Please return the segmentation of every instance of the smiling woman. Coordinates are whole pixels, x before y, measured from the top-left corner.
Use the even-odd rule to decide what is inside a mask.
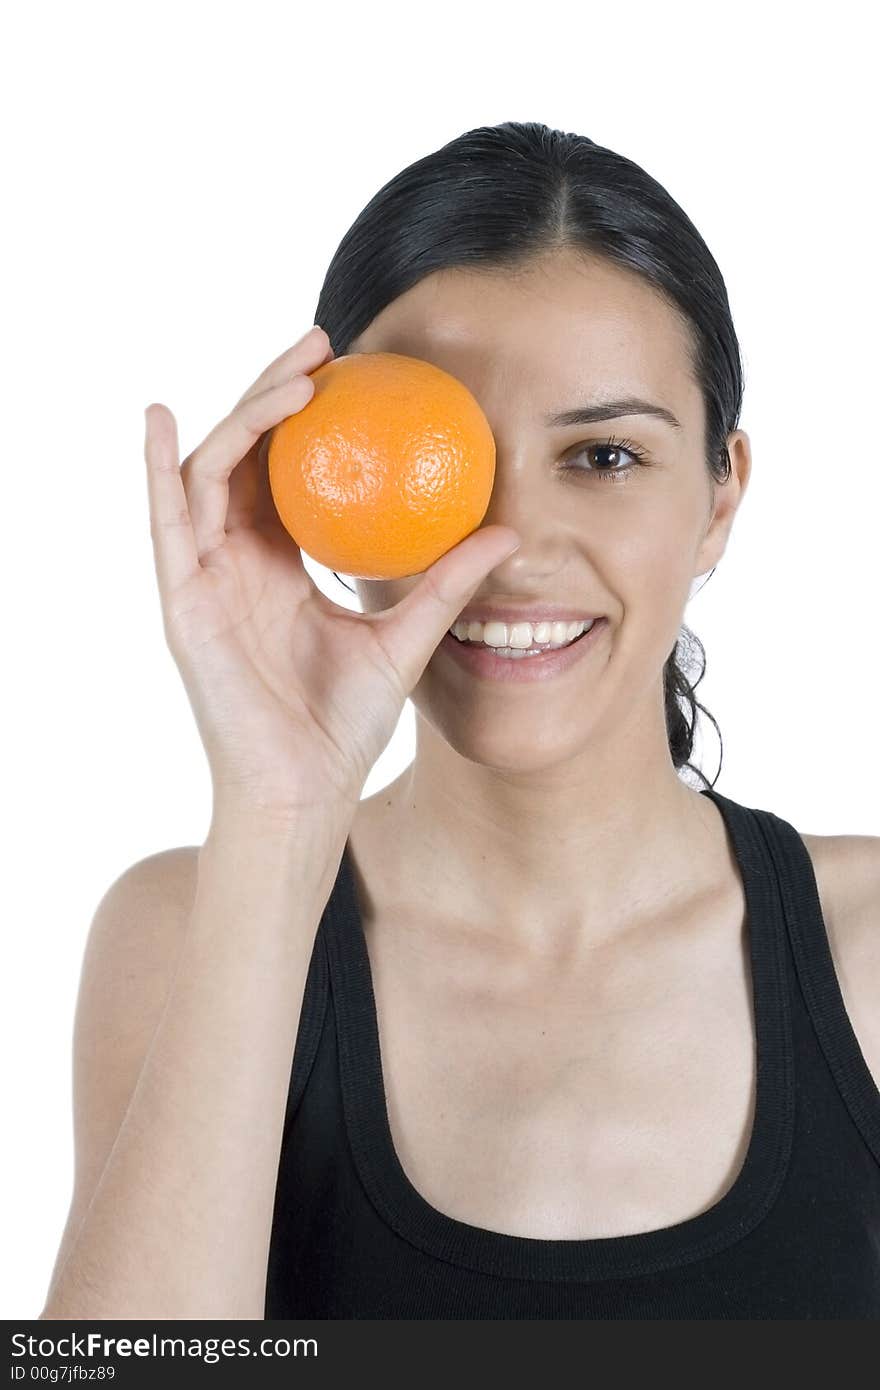
[[[721,271],[692,222],[664,188],[630,160],[581,136],[515,122],[470,131],[396,175],[370,202],[336,248],[316,308],[337,353],[396,351],[427,359],[466,382],[491,422],[497,445],[496,483],[485,521],[513,526],[523,544],[489,575],[439,645],[413,692],[417,754],[405,774],[359,807],[315,949],[290,1093],[267,1286],[267,1317],[833,1317],[880,1312],[880,1097],[840,995],[807,842],[786,821],[719,796],[692,760],[697,710],[691,655],[700,644],[681,622],[693,581],[720,561],[752,468],[748,436],[739,427],[744,385],[740,350]],[[355,584],[365,613],[390,610],[419,578]],[[822,1120],[808,1135],[791,1129],[795,1095]],[[827,897],[832,845],[808,836]],[[835,1085],[816,1044],[816,1016]]]
[[[717,792],[692,760],[697,707],[681,633],[692,584],[722,558],[751,472],[739,348],[721,272],[691,221],[661,185],[628,159],[581,136],[513,122],[467,132],[397,175],[369,201],[334,253],[316,308],[319,324],[271,364],[181,466],[171,414],[154,404],[146,414],[151,527],[168,641],[186,682],[211,766],[215,805],[205,845],[134,866],[99,905],[84,964],[76,1034],[76,1188],[43,1317],[454,1318],[866,1318],[880,1314],[880,1094],[868,1063],[877,1004],[868,908],[877,854],[853,853]],[[307,576],[298,548],[273,511],[263,466],[267,432],[311,400],[310,375],[332,354],[397,352],[435,364],[465,384],[489,420],[497,454],[488,509],[479,526],[420,575],[358,582],[359,614],[335,605]],[[365,780],[410,699],[415,709],[416,757],[394,782],[363,799]]]
[[[375,197],[342,239],[328,269],[316,313],[339,355],[355,351],[397,350],[427,357],[462,377],[479,395],[485,411],[492,407],[471,363],[476,345],[461,338],[468,306],[485,331],[516,303],[541,307],[556,265],[569,266],[561,287],[565,296],[577,279],[615,278],[629,284],[605,297],[590,292],[562,301],[547,342],[536,343],[533,323],[510,326],[527,364],[522,380],[524,402],[535,401],[530,379],[536,371],[560,395],[566,381],[593,386],[585,403],[549,409],[539,418],[554,447],[562,432],[627,419],[642,426],[643,440],[600,432],[568,449],[556,476],[582,488],[602,481],[626,492],[639,483],[639,472],[682,452],[683,424],[666,399],[618,389],[623,383],[667,382],[662,356],[671,346],[681,369],[692,428],[687,448],[703,465],[705,496],[731,478],[732,452],[738,457],[739,487],[746,488],[749,465],[747,437],[738,428],[744,390],[742,359],[721,271],[692,222],[664,189],[633,162],[578,135],[565,135],[534,122],[473,130],[396,175]],[[691,760],[698,710],[713,718],[695,696],[706,669],[702,644],[689,629],[677,621],[663,668],[664,710],[672,764],[710,785]],[[640,300],[629,323],[619,313],[627,294]],[[412,326],[420,312],[431,330],[413,337]],[[451,312],[450,290],[465,310],[464,321]],[[495,430],[501,448],[507,420]],[[733,518],[722,504],[721,526]],[[710,554],[699,574],[715,567]],[[410,317],[395,334],[401,312]],[[531,302],[526,291],[531,282],[537,289]],[[483,341],[484,353],[499,347]]]

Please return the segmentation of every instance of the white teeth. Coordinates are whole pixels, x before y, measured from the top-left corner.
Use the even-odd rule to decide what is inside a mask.
[[[448,631],[459,640],[484,645],[512,655],[534,654],[536,649],[557,648],[568,644],[591,627],[596,619],[567,622],[563,621],[543,622],[535,624],[525,622],[510,624],[494,621],[484,623],[458,621]]]

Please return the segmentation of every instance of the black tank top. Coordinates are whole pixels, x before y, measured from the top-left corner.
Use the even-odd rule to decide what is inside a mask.
[[[609,1238],[535,1239],[474,1227],[439,1212],[411,1185],[395,1152],[388,1123],[370,967],[346,842],[334,888],[316,934],[294,1054],[276,1190],[265,1299],[266,1319],[499,1319],[876,1318],[880,1313],[880,1096],[846,1012],[830,952],[811,860],[799,832],[771,812],[749,808],[706,788],[722,814],[744,884],[752,972],[757,1067],[754,1115],[746,1158],[730,1189],[708,1210],[673,1226]]]

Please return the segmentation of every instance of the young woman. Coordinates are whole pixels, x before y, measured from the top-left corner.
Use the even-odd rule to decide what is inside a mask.
[[[209,758],[215,801],[206,841],[136,863],[109,888],[95,916],[84,963],[75,1039],[76,1182],[43,1318],[865,1318],[880,1313],[880,981],[875,948],[880,855],[875,837],[805,837],[776,815],[726,799],[690,763],[697,703],[681,658],[683,613],[695,580],[720,562],[750,477],[750,440],[739,426],[743,370],[722,275],[698,232],[669,194],[637,165],[583,137],[511,122],[469,132],[395,177],[370,203],[340,243],[319,298],[315,328],[272,363],[181,466],[171,412],[148,408],[146,444],[152,533],[165,628]],[[266,482],[266,439],[277,422],[308,405],[311,372],[334,355],[381,350],[421,357],[458,376],[481,402],[497,441],[497,477],[485,523],[423,574],[393,582],[356,581],[362,614],[336,606],[316,588],[274,510]],[[416,757],[400,778],[371,798],[360,794],[409,697],[416,708]]]

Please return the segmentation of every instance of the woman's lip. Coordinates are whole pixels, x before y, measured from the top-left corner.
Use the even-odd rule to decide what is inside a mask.
[[[591,628],[568,646],[552,649],[537,657],[505,658],[495,655],[490,649],[478,644],[459,642],[449,631],[445,634],[438,649],[447,651],[458,665],[476,677],[499,682],[527,682],[552,678],[568,669],[594,649],[608,625],[607,617],[596,618]]]

